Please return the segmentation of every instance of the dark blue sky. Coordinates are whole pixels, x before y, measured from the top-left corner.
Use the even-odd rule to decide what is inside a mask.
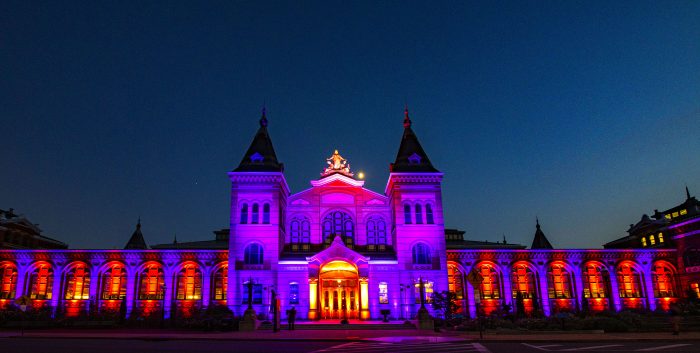
[[[17,1],[0,4],[0,118],[3,129],[0,209],[14,208],[42,226],[46,234],[68,242],[73,247],[123,247],[140,214],[146,239],[151,244],[171,241],[175,232],[180,240],[209,239],[213,229],[228,227],[229,183],[226,173],[237,165],[255,133],[262,103],[267,103],[271,134],[293,193],[305,189],[320,172],[334,147],[367,177],[367,187],[382,192],[401,137],[404,102],[409,104],[415,130],[436,167],[445,173],[444,194],[446,226],[464,229],[472,240],[499,240],[505,232],[509,241],[531,244],[536,214],[554,247],[596,247],[617,237],[644,214],[683,202],[686,183],[697,196],[700,186],[700,1],[610,1],[416,2],[248,2],[111,4]]]

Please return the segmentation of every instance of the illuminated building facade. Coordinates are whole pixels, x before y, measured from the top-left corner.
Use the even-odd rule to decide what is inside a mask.
[[[264,111],[257,133],[238,167],[228,174],[231,181],[230,229],[215,232],[217,241],[164,244],[148,248],[139,223],[124,250],[0,250],[0,307],[8,305],[23,294],[31,298],[35,307],[51,306],[72,317],[88,310],[125,310],[128,315],[173,317],[190,315],[196,310],[220,303],[242,316],[250,298],[257,313],[268,313],[273,291],[281,301],[282,313],[294,306],[302,319],[381,319],[380,311],[387,308],[395,318],[413,318],[420,305],[419,281],[425,283],[425,300],[429,302],[434,291],[455,291],[463,314],[473,317],[480,311],[488,314],[508,304],[527,313],[537,309],[546,314],[587,308],[591,310],[664,309],[700,282],[698,257],[700,216],[694,214],[664,223],[666,239],[675,246],[664,247],[638,246],[621,249],[553,249],[538,223],[531,249],[516,244],[464,241],[462,232],[444,229],[441,182],[443,175],[432,164],[413,131],[407,110],[402,139],[384,191],[380,193],[364,188],[364,181],[355,177],[347,160],[334,150],[318,180],[311,180],[311,188],[292,194],[286,183],[283,165],[278,161],[268,131]]]

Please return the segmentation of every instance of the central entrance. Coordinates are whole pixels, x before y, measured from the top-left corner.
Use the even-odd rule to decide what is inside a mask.
[[[321,319],[359,319],[359,278],[357,268],[353,265],[344,261],[331,261],[321,268],[319,281],[321,286],[319,292],[321,307]]]

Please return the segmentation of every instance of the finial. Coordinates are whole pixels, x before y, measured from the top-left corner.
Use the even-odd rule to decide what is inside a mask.
[[[403,125],[404,123],[404,128],[409,128],[411,125],[411,121],[409,116],[409,112],[407,104],[405,106],[404,114],[404,118]]]
[[[139,215],[137,223],[137,229],[140,229],[141,227],[141,219]]]
[[[178,243],[177,238],[177,236],[175,232],[174,237],[173,244],[177,244]]]
[[[686,195],[687,199],[690,199],[691,198],[687,184],[685,187]]]
[[[266,127],[268,123],[266,116],[266,107],[264,104],[263,106],[260,121],[260,126],[262,127]]]
[[[540,227],[538,218],[536,215],[536,228],[539,229]]]
[[[505,234],[503,234],[503,244],[507,244]]]

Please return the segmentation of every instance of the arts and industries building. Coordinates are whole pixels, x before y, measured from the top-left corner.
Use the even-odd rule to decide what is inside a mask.
[[[577,310],[667,309],[673,302],[699,291],[700,275],[700,202],[688,193],[685,202],[676,207],[644,217],[628,230],[629,235],[596,249],[553,249],[537,222],[532,247],[496,242],[477,242],[463,239],[464,231],[445,229],[441,186],[443,174],[433,166],[413,130],[407,111],[403,123],[403,136],[384,191],[378,192],[363,188],[364,181],[354,176],[348,162],[336,150],[326,161],[324,172],[305,190],[291,194],[286,182],[283,165],[276,157],[263,112],[258,131],[238,167],[228,173],[231,183],[230,228],[215,232],[216,240],[147,246],[139,224],[124,250],[0,249],[0,306],[7,306],[23,295],[30,297],[34,307],[49,306],[69,316],[90,310],[117,310],[124,306],[129,315],[188,316],[196,309],[222,304],[241,316],[248,304],[250,289],[253,308],[259,313],[269,312],[272,291],[281,300],[282,314],[294,305],[300,318],[313,320],[349,318],[378,319],[385,308],[396,318],[414,318],[420,303],[419,281],[425,283],[425,300],[430,301],[433,291],[455,291],[464,315],[474,317],[480,310],[487,314],[522,297],[525,311],[540,310],[545,314]],[[1,242],[12,236],[5,224],[13,220],[5,215],[0,225]]]

